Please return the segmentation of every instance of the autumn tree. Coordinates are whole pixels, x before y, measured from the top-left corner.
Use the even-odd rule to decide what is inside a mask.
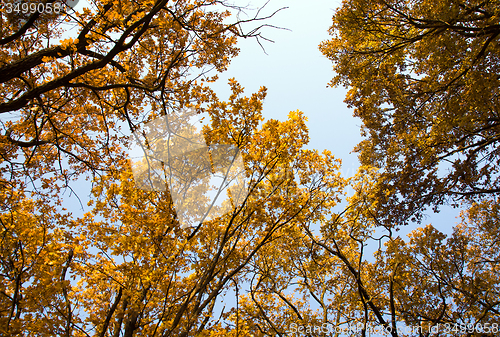
[[[243,203],[221,218],[206,222],[197,227],[181,230],[176,221],[168,192],[138,192],[129,174],[105,177],[96,185],[94,217],[101,215],[108,220],[85,224],[85,246],[99,242],[99,253],[80,257],[87,262],[80,278],[86,283],[86,290],[101,287],[112,291],[112,299],[103,301],[92,293],[75,294],[75,298],[88,301],[92,311],[91,322],[99,332],[106,317],[111,317],[110,332],[120,328],[125,332],[131,328],[126,324],[135,324],[136,331],[146,335],[199,336],[232,335],[228,323],[236,303],[226,303],[222,309],[215,304],[226,291],[245,293],[250,280],[255,277],[254,265],[258,257],[273,252],[276,242],[287,239],[302,226],[307,226],[320,220],[337,201],[344,182],[338,175],[338,164],[329,153],[321,154],[301,148],[308,140],[302,113],[292,112],[286,122],[271,120],[256,128],[260,117],[257,97],[249,101],[238,97],[239,86],[234,86],[235,93],[228,104],[223,102],[209,107],[213,114],[213,122],[207,133],[211,142],[228,141],[239,145],[248,169],[248,196]],[[119,265],[113,260],[114,255],[126,259]],[[245,334],[246,328],[238,324],[237,334]],[[109,301],[120,304],[111,309]]]
[[[322,154],[303,148],[308,141],[306,118],[300,111],[291,112],[287,121],[263,120],[261,112],[266,89],[244,98],[242,87],[234,80],[230,81],[232,93],[227,102],[220,101],[207,85],[214,77],[209,70],[224,71],[237,50],[237,37],[261,38],[260,16],[230,22],[230,15],[241,8],[218,1],[196,1],[93,1],[91,6],[78,13],[63,4],[59,12],[12,13],[2,6],[0,37],[1,50],[0,61],[1,164],[0,330],[2,335],[45,336],[198,336],[230,333],[231,303],[222,308],[217,302],[246,287],[255,273],[257,253],[304,227],[319,222],[339,200],[339,193],[345,183],[338,173],[339,164],[328,151]],[[238,149],[245,162],[247,197],[226,214],[193,227],[182,228],[168,190],[145,190],[134,177],[126,150],[131,143],[131,135],[150,122],[185,108],[208,113],[212,121],[203,129],[207,144],[228,144]],[[89,212],[80,217],[63,208],[64,191],[73,189],[75,179],[87,178],[92,187]]]
[[[270,120],[259,126],[265,89],[249,98],[241,97],[242,89],[236,82],[231,82],[233,93],[229,102],[215,102],[207,108],[212,116],[212,124],[205,128],[209,142],[229,142],[238,146],[246,163],[249,193],[244,202],[225,215],[191,228],[181,229],[168,191],[148,191],[137,188],[127,159],[115,163],[116,170],[94,177],[93,197],[89,204],[93,210],[81,218],[59,215],[56,208],[41,201],[38,205],[22,195],[18,197],[20,203],[2,216],[4,248],[3,253],[3,298],[2,324],[4,334],[128,336],[140,335],[157,336],[225,335],[229,333],[225,319],[230,316],[232,306],[225,308],[216,307],[216,303],[226,292],[246,288],[249,279],[254,277],[257,256],[271,252],[266,248],[295,235],[301,229],[321,220],[338,201],[344,182],[338,174],[339,163],[328,153],[321,154],[301,148],[308,142],[305,118],[301,112],[291,112],[286,122]]]
[[[475,200],[497,194],[499,190],[498,170],[499,98],[499,7],[497,1],[358,1],[344,2],[334,15],[331,29],[332,39],[321,44],[321,51],[333,61],[335,74],[332,85],[343,85],[350,88],[345,101],[354,109],[354,114],[362,120],[362,131],[365,138],[356,148],[362,164],[380,168],[380,173],[374,193],[380,205],[377,217],[389,226],[406,223],[413,218],[420,219],[424,208],[429,206],[435,208],[444,203],[458,204],[462,200]]]
[[[475,204],[461,215],[461,222],[448,237],[431,224],[414,230],[405,238],[400,237],[394,228],[383,228],[375,217],[365,217],[371,201],[366,195],[374,183],[375,170],[366,170],[350,181],[357,192],[349,199],[349,206],[337,213],[332,212],[322,219],[320,232],[313,226],[301,226],[257,254],[257,259],[253,264],[254,272],[249,293],[240,296],[239,308],[234,308],[229,318],[233,323],[227,335],[282,336],[465,336],[497,336],[500,328],[498,321],[500,314],[498,257],[498,202],[484,202]]]
[[[200,104],[207,99],[207,91],[197,79],[209,79],[204,75],[209,69],[224,70],[238,50],[235,45],[237,37],[260,37],[259,27],[255,27],[248,33],[243,32],[245,21],[224,22],[230,14],[229,8],[216,1],[149,1],[140,3],[125,1],[94,1],[90,9],[86,8],[81,12],[75,12],[64,5],[59,13],[36,12],[24,20],[6,13],[7,8],[3,8],[0,42],[2,46],[1,65],[2,100],[0,108],[3,117],[2,146],[3,169],[12,174],[33,175],[33,167],[47,166],[58,168],[58,173],[66,179],[74,172],[85,170],[106,170],[116,158],[119,134],[117,130],[123,128],[134,131],[137,124],[195,100]],[[64,155],[70,160],[66,163],[60,161]],[[218,3],[220,8],[210,11]],[[46,164],[39,163],[41,156]]]

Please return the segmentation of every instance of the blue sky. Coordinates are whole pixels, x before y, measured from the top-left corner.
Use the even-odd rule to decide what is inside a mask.
[[[267,23],[287,29],[263,28],[262,34],[275,42],[262,41],[265,52],[254,39],[242,39],[239,44],[240,55],[233,59],[228,71],[219,75],[220,79],[214,87],[221,99],[226,99],[230,95],[227,79],[233,77],[244,87],[247,95],[257,91],[261,85],[269,89],[264,105],[264,117],[285,120],[289,111],[302,110],[309,119],[308,124],[311,140],[308,147],[320,150],[328,149],[338,158],[343,160],[343,175],[352,175],[357,167],[357,155],[350,153],[353,147],[361,140],[359,131],[360,121],[352,116],[352,112],[343,101],[346,92],[345,88],[332,88],[326,86],[334,75],[331,62],[319,52],[318,46],[321,42],[329,38],[328,29],[331,25],[334,9],[339,5],[337,1],[316,0],[312,2],[293,0],[271,0],[261,13],[268,16],[279,8],[286,7],[270,19]],[[254,8],[265,3],[264,1],[252,0],[250,6]],[[248,10],[249,15],[254,14]]]

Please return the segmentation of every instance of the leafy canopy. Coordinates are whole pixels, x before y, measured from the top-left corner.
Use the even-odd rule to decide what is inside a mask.
[[[216,0],[154,1],[92,1],[92,8],[77,13],[67,8],[62,14],[34,13],[24,17],[2,13],[0,31],[0,334],[8,336],[221,336],[366,335],[378,327],[393,337],[411,335],[443,335],[447,323],[449,335],[480,336],[499,333],[499,220],[497,136],[498,126],[498,5],[492,1],[345,1],[333,16],[332,38],[319,47],[333,62],[337,74],[332,83],[350,87],[346,100],[362,120],[365,139],[357,148],[363,166],[349,182],[339,174],[340,162],[330,152],[305,149],[309,139],[305,114],[293,110],[285,121],[262,119],[265,88],[247,97],[238,81],[230,79],[231,96],[221,101],[209,87],[216,76],[209,70],[224,71],[237,52],[237,37],[260,38],[261,16],[235,22],[230,14],[242,9]],[[183,108],[208,113],[211,122],[203,128],[206,144],[226,144],[238,149],[245,164],[247,195],[241,203],[233,203],[228,213],[194,227],[182,228],[169,189],[140,189],[125,150],[144,125],[172,115]],[[463,197],[470,203],[449,238],[432,225],[414,230],[406,241],[394,231],[413,217],[419,219],[425,208],[458,201]],[[64,195],[85,177],[92,188],[87,212],[80,217],[63,208]],[[343,209],[336,208],[348,183],[355,191]],[[188,198],[185,203],[196,206],[203,198]],[[412,333],[397,330],[406,326]]]
[[[228,310],[215,304],[228,293],[245,286],[254,273],[253,266],[259,253],[276,240],[296,233],[300,227],[320,222],[338,201],[340,191],[345,183],[338,173],[339,164],[329,152],[322,154],[304,148],[308,141],[306,118],[300,111],[291,112],[287,121],[268,120],[264,123],[261,112],[265,88],[249,97],[243,97],[243,89],[234,79],[229,82],[232,93],[227,103],[218,99],[207,84],[217,77],[207,75],[210,70],[223,71],[238,51],[235,44],[238,37],[260,37],[259,17],[231,22],[230,14],[242,9],[216,1],[158,1],[94,1],[91,8],[76,13],[67,7],[62,14],[34,13],[25,18],[2,14],[0,30],[0,112],[2,119],[0,134],[0,237],[0,334],[5,335],[45,336],[196,336],[222,333],[227,327]],[[195,228],[181,229],[169,192],[140,190],[134,180],[126,150],[131,141],[130,134],[148,122],[186,107],[210,114],[211,124],[204,128],[207,144],[229,144],[238,147],[245,162],[248,193],[246,199],[223,216],[206,222]],[[75,186],[75,179],[89,179],[92,185],[90,211],[76,217],[62,207],[64,193]],[[245,34],[246,24],[254,26]]]
[[[331,84],[349,86],[346,102],[363,122],[362,134],[366,137],[356,148],[362,165],[369,165],[381,169],[373,194],[380,204],[378,217],[388,225],[405,223],[412,218],[421,219],[421,211],[428,206],[436,207],[446,202],[457,203],[462,199],[473,200],[500,192],[498,143],[500,126],[499,105],[500,30],[499,23],[500,8],[497,1],[400,1],[382,0],[374,1],[354,0],[343,4],[334,16],[331,31],[334,37],[320,46],[323,53],[332,60],[336,74]]]

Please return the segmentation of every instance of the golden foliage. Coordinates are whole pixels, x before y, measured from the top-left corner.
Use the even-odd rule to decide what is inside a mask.
[[[113,1],[93,1],[93,8],[77,13],[68,9],[61,14],[35,13],[27,18],[2,14],[0,29],[0,238],[0,334],[7,336],[316,336],[365,335],[378,326],[394,337],[413,334],[397,331],[404,326],[442,335],[447,323],[450,335],[497,335],[499,326],[499,200],[494,196],[498,183],[498,6],[495,2],[345,1],[333,18],[332,39],[320,48],[333,61],[337,75],[332,83],[350,86],[346,100],[362,120],[366,138],[357,148],[363,165],[350,181],[340,176],[340,161],[329,152],[306,149],[309,138],[304,112],[292,110],[285,121],[262,118],[266,87],[247,97],[238,81],[230,79],[231,96],[222,102],[209,87],[209,69],[224,71],[237,51],[237,37],[261,38],[258,27],[245,34],[243,26],[264,18],[228,23],[237,7],[210,0]],[[125,149],[131,144],[130,134],[149,122],[186,108],[209,114],[211,121],[202,128],[208,145],[227,144],[238,148],[245,164],[247,197],[224,215],[193,227],[182,228],[169,190],[138,189]],[[436,207],[461,196],[469,198],[460,223],[449,237],[431,225],[413,231],[405,241],[395,232],[413,216],[419,219],[426,206]],[[63,208],[65,193],[84,177],[92,184],[88,213],[78,216]],[[355,190],[342,211],[338,206],[348,184]],[[201,197],[186,201],[192,206],[204,201]],[[449,171],[444,173],[442,163],[450,163]]]

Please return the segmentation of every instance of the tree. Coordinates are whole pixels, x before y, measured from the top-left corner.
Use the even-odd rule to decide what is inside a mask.
[[[499,330],[498,319],[500,315],[498,257],[498,202],[483,202],[462,213],[462,221],[448,238],[431,225],[414,230],[407,241],[396,235],[393,229],[379,226],[375,218],[365,216],[369,200],[366,196],[376,172],[368,170],[356,176],[352,183],[357,193],[349,200],[349,206],[339,213],[323,219],[320,233],[314,233],[311,227],[303,227],[259,253],[249,294],[242,297],[240,305],[230,318],[233,322],[232,336],[238,331],[257,336],[367,336],[371,335],[390,336],[496,336]],[[370,257],[368,252],[376,247],[374,256]]]
[[[92,8],[77,13],[62,5],[60,13],[36,12],[24,19],[3,13],[0,33],[2,52],[0,70],[2,87],[0,109],[4,121],[2,125],[2,146],[3,170],[14,176],[18,173],[36,178],[36,168],[58,167],[58,174],[65,179],[82,170],[105,171],[118,157],[117,146],[122,143],[117,131],[124,128],[132,131],[146,118],[152,119],[195,100],[200,104],[207,101],[210,91],[195,79],[210,80],[205,75],[209,69],[224,70],[238,50],[235,46],[237,36],[260,38],[259,26],[248,33],[243,32],[245,23],[265,19],[261,17],[229,23],[222,22],[230,15],[229,7],[209,10],[220,2],[214,1],[178,1],[172,3],[166,1],[131,2],[95,1]],[[63,163],[62,156],[68,156],[68,161]]]
[[[356,148],[362,164],[379,168],[381,172],[374,190],[379,207],[376,216],[388,226],[406,223],[413,218],[421,219],[423,209],[431,205],[434,209],[446,202],[457,204],[462,200],[471,201],[499,193],[498,169],[499,97],[499,7],[496,1],[373,1],[358,0],[343,3],[334,16],[331,31],[333,38],[321,45],[322,52],[333,61],[336,75],[331,84],[349,86],[346,101],[362,121],[365,139]]]
[[[29,15],[2,12],[0,65],[2,130],[0,172],[1,176],[0,329],[2,335],[49,336],[191,336],[226,332],[228,310],[215,303],[244,287],[251,277],[257,253],[298,228],[319,221],[337,201],[344,182],[337,172],[339,166],[331,154],[302,149],[308,140],[305,117],[300,111],[291,112],[286,122],[271,120],[264,123],[261,113],[265,87],[250,97],[243,97],[243,88],[234,80],[230,81],[232,94],[228,102],[220,101],[206,84],[216,78],[207,76],[210,69],[223,71],[237,51],[235,43],[238,37],[262,38],[259,27],[243,32],[244,24],[265,19],[259,17],[227,23],[231,11],[240,9],[217,1],[95,1],[92,8],[79,13],[63,6],[60,13],[37,12]],[[231,144],[239,149],[246,165],[248,196],[224,215],[195,227],[181,228],[169,190],[143,190],[134,178],[126,151],[131,142],[130,134],[149,122],[184,108],[208,113],[213,121],[203,130],[208,144]],[[63,191],[72,188],[72,180],[88,178],[92,184],[91,210],[80,218],[62,207]]]
[[[244,287],[246,279],[252,275],[252,264],[258,252],[303,226],[319,221],[338,200],[338,192],[345,184],[337,173],[338,165],[330,154],[320,155],[313,151],[300,149],[308,140],[304,116],[299,112],[291,112],[287,122],[270,120],[257,130],[265,89],[249,98],[241,97],[242,88],[232,81],[233,94],[228,102],[215,102],[208,109],[213,117],[212,125],[206,129],[209,141],[221,141],[220,137],[228,138],[239,146],[247,164],[249,183],[249,194],[244,203],[224,216],[204,223],[197,228],[180,229],[168,191],[145,191],[137,188],[127,159],[115,164],[117,169],[95,178],[91,211],[79,219],[58,215],[52,219],[49,206],[36,210],[32,202],[20,196],[22,203],[2,216],[4,248],[2,259],[2,307],[9,309],[2,312],[2,327],[5,334],[132,336],[136,334],[170,336],[209,335],[210,329],[224,329],[215,315],[227,315],[216,306],[216,299],[234,287]]]

